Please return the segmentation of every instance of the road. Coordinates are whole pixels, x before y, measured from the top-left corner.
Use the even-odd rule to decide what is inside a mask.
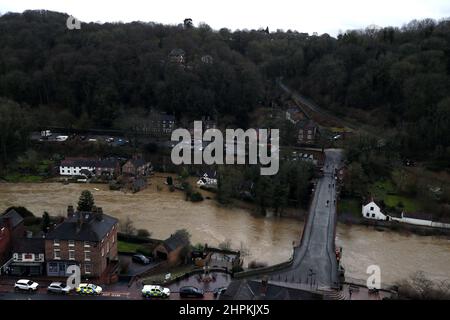
[[[318,180],[303,234],[301,245],[295,248],[293,263],[286,269],[269,274],[269,280],[278,281],[308,285],[312,288],[336,288],[339,284],[338,267],[335,252],[336,203],[336,186],[334,176],[334,168],[338,166],[341,162],[342,156],[342,151],[337,149],[325,149],[326,158],[324,168],[324,176]]]

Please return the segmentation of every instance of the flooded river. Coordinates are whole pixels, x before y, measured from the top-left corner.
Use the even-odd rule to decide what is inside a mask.
[[[261,218],[242,208],[225,208],[218,206],[214,200],[206,200],[199,203],[185,202],[183,192],[168,192],[161,179],[152,179],[152,184],[145,190],[135,194],[108,190],[108,185],[44,183],[22,183],[12,184],[0,183],[0,211],[10,206],[25,206],[37,215],[47,211],[52,215],[65,215],[67,206],[76,204],[82,190],[87,189],[93,193],[97,205],[102,207],[104,212],[120,219],[131,218],[136,228],[148,229],[154,238],[165,238],[178,229],[187,229],[192,235],[192,243],[207,243],[214,246],[229,239],[233,248],[238,249],[242,247],[248,250],[248,256],[245,257],[246,263],[255,260],[272,264],[286,260],[292,252],[292,242],[299,240],[303,227],[302,222],[292,218]],[[441,237],[427,237],[401,234],[387,231],[381,232],[367,227],[338,225],[336,244],[343,247],[343,262],[348,278],[365,279],[367,266],[373,264],[380,265],[383,283],[393,283],[422,269],[428,277],[437,280],[450,279],[450,239]],[[157,191],[156,184],[163,186],[162,191]]]

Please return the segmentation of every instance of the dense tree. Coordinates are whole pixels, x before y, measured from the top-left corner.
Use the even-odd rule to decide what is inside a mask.
[[[89,190],[83,190],[81,194],[79,199],[78,204],[77,210],[80,211],[92,211],[92,210],[94,206],[94,198],[92,194]]]
[[[0,96],[30,107],[14,111],[10,117],[25,113],[33,116],[35,126],[61,125],[78,127],[123,128],[130,124],[130,119],[124,116],[139,108],[146,115],[151,108],[174,114],[179,120],[183,115],[193,118],[204,116],[225,119],[232,118],[233,125],[248,126],[249,113],[258,106],[268,102],[267,92],[273,90],[279,77],[333,113],[353,117],[380,128],[380,135],[389,130],[396,133],[397,149],[402,156],[436,160],[448,166],[449,131],[450,67],[450,21],[415,20],[400,28],[369,28],[343,32],[335,38],[328,35],[311,35],[294,31],[237,30],[233,32],[225,28],[215,31],[205,24],[193,27],[192,20],[188,18],[177,26],[170,26],[153,23],[87,23],[74,33],[65,28],[68,15],[49,11],[26,11],[22,14],[8,13],[0,17]],[[9,129],[0,142],[1,160],[19,151],[8,142],[15,135],[22,136],[23,123],[18,123],[19,128]],[[175,49],[180,49],[185,53],[181,62],[173,62],[169,54]],[[213,63],[204,63],[203,56],[210,56]]]

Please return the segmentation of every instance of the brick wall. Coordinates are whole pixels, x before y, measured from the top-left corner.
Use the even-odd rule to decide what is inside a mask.
[[[107,266],[107,261],[116,259],[118,255],[117,246],[117,233],[118,225],[116,224],[102,241],[85,243],[84,241],[74,241],[73,245],[67,240],[60,240],[59,245],[55,245],[54,240],[45,240],[45,261],[71,260],[75,261],[80,267],[82,276],[88,276],[97,277],[101,275]],[[55,249],[59,249],[60,255],[60,259],[55,259],[54,253]],[[71,250],[75,256],[70,257]],[[88,273],[89,269],[86,265],[90,266],[90,273]],[[85,252],[89,252],[88,256]]]

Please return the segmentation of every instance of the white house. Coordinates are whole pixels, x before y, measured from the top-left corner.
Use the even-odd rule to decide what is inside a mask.
[[[213,178],[209,178],[208,174],[206,173],[197,181],[197,185],[200,186],[217,186],[217,179]]]
[[[381,212],[380,207],[373,201],[371,201],[371,202],[362,207],[362,214],[364,218],[378,220],[387,220],[387,216]]]

